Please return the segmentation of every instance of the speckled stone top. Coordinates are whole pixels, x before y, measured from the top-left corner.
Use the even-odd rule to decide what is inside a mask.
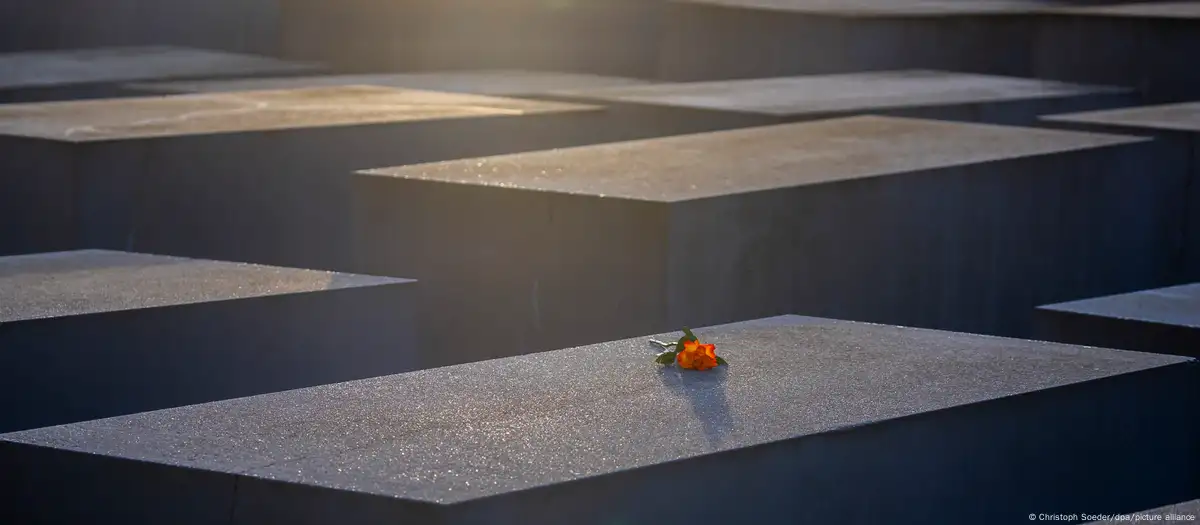
[[[635,79],[576,73],[543,72],[512,70],[483,70],[479,71],[448,71],[381,74],[306,76],[298,77],[143,83],[135,84],[132,88],[166,93],[200,93],[287,89],[352,85],[368,85],[425,90],[507,96],[543,94],[552,91],[642,85],[650,82]]]
[[[599,107],[455,93],[447,93],[366,86],[335,87],[175,96],[4,105],[0,107],[0,135],[15,135],[76,142],[317,127],[408,122],[412,121],[595,110]]]
[[[0,89],[44,87],[89,83],[130,82],[143,80],[302,72],[320,69],[314,65],[282,61],[273,58],[197,49],[153,46],[155,47],[128,47],[0,53]]]
[[[709,5],[741,9],[765,10],[852,17],[962,16],[967,15],[1007,15],[1033,12],[1046,8],[1045,1],[1041,0],[669,0],[675,3]]]
[[[360,173],[366,176],[392,177],[668,202],[863,178],[1139,142],[1150,139],[1123,136],[890,117],[860,116],[700,134],[369,170]]]
[[[1050,121],[1100,125],[1129,128],[1192,132],[1200,132],[1200,101],[1183,103],[1083,112],[1042,117],[1045,120]]]
[[[1086,315],[1196,328],[1200,328],[1200,283],[1191,284],[1068,302],[1044,306],[1041,309]]]
[[[936,106],[1127,92],[1124,88],[1079,85],[1033,79],[921,70],[895,71],[668,84],[576,90],[556,94],[588,101],[627,102],[678,107],[754,113],[776,116],[796,116],[805,114],[877,110],[909,107]]]
[[[1106,5],[1063,7],[1047,10],[1056,14],[1079,16],[1097,16],[1119,18],[1155,18],[1178,19],[1200,19],[1200,2],[1194,1],[1167,1],[1165,2],[1145,2],[1113,3]]]
[[[256,265],[99,250],[76,251],[0,257],[0,322],[8,322],[165,306],[408,282],[408,280]]]
[[[642,338],[423,371],[9,434],[0,439],[131,459],[429,502],[452,503],[804,436],[1184,362],[1186,358],[895,327],[849,323],[814,325],[754,323],[697,330],[698,337],[713,343],[732,365],[704,373],[653,364],[654,347]]]

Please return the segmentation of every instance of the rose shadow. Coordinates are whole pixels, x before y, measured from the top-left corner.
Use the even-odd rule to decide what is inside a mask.
[[[671,392],[688,400],[695,416],[701,424],[711,450],[717,450],[732,431],[734,424],[733,418],[730,412],[726,396],[725,385],[728,374],[728,366],[722,366],[706,371],[685,370],[679,369],[677,365],[661,367],[658,371],[660,380]]]

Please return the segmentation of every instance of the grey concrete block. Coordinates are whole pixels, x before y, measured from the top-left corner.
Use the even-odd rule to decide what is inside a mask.
[[[1178,523],[1193,523],[1200,520],[1200,498],[1189,501],[1165,506],[1151,510],[1116,516],[1100,521],[1094,521],[1090,523],[1107,524],[1145,522]]]
[[[274,55],[279,51],[279,0],[107,0],[100,2],[89,0],[41,0],[36,2],[24,1],[9,1],[0,6],[0,51],[24,51],[42,49],[67,49],[118,46],[170,45]]]
[[[356,169],[530,150],[589,142],[585,132],[600,107],[364,86],[0,106],[0,254],[99,248],[335,270],[348,253],[348,179]]]
[[[1184,285],[1074,301],[1038,307],[1034,335],[1039,339],[1085,345],[1196,357],[1200,357],[1200,284]]]
[[[1039,116],[1072,108],[1101,109],[1135,104],[1140,100],[1130,89],[1105,86],[1089,86],[1020,78],[923,70],[891,71],[664,84],[586,89],[553,93],[558,99],[603,104],[614,114],[627,115],[628,127],[637,129],[662,128],[666,131],[683,130],[690,126],[696,131],[714,130],[734,120],[760,125],[852,115],[864,113],[987,123],[1021,125],[1036,123]]]
[[[1034,27],[1028,14],[1045,7],[1042,1],[954,1],[905,0],[884,2],[870,0],[848,1],[806,0],[676,0],[670,3],[659,63],[659,78],[676,81],[712,80],[918,68],[1031,77],[1030,44]]]
[[[283,61],[265,57],[197,49],[156,46],[152,47],[126,47],[53,51],[37,51],[0,54],[0,103],[30,102],[130,96],[133,92],[122,87],[124,83],[142,81],[310,73],[320,69],[317,65]]]
[[[1075,82],[1112,84],[1137,87],[1151,102],[1173,102],[1200,97],[1200,68],[1195,67],[1194,57],[1200,53],[1200,2],[1174,2],[1131,3],[1103,6],[1072,7],[1048,10],[1038,17],[1032,57],[1033,76]]]
[[[290,0],[281,6],[283,51],[284,56],[333,64],[343,69],[361,72],[501,68],[583,72],[653,78],[665,0],[575,0],[568,2],[548,2],[544,0],[507,0],[503,2],[482,2],[475,0],[344,0],[334,3],[318,0]]]
[[[6,400],[0,415],[0,431],[21,430],[416,370],[419,361],[414,313],[415,283],[409,280],[106,251],[87,250],[0,258],[0,397]]]
[[[1185,174],[1160,169],[1168,154],[1150,140],[1121,136],[868,116],[372,170],[354,178],[355,246],[360,272],[420,278],[427,312],[421,328],[447,356],[480,359],[589,343],[692,324],[705,325],[788,313],[995,334],[1028,335],[1034,308],[1047,303],[1170,284],[1175,277]],[[1112,253],[1138,253],[1138,257],[1111,257]]]
[[[1042,120],[1047,124],[1078,129],[1151,135],[1172,151],[1172,156],[1178,160],[1179,166],[1169,169],[1186,171],[1189,175],[1187,191],[1187,211],[1186,220],[1178,226],[1183,232],[1180,254],[1184,274],[1181,282],[1200,280],[1200,102],[1128,108],[1124,109],[1047,116]]]
[[[1024,521],[1030,509],[1081,508],[1120,513],[1182,500],[1197,481],[1200,428],[1189,414],[1200,404],[1194,385],[1200,366],[1183,358],[896,327],[798,321],[713,327],[696,332],[732,364],[714,371],[694,372],[653,364],[654,347],[641,338],[3,435],[0,439],[0,460],[14,484],[0,494],[0,518],[7,522],[70,523],[83,518],[124,523],[280,523],[348,525],[385,522],[461,524],[638,523],[696,524],[741,523],[930,523],[951,512],[988,525]],[[702,490],[704,505],[680,492]]]
[[[477,70],[473,71],[447,71],[376,74],[307,76],[196,81],[142,83],[129,86],[132,90],[163,94],[202,93],[345,86],[350,85],[370,85],[409,89],[480,94],[498,96],[536,97],[553,91],[643,85],[650,82],[630,78],[574,73],[509,70]]]

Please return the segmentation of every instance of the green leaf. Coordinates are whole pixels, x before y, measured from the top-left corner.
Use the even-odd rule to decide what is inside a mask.
[[[728,364],[722,357],[718,356],[717,355],[716,360],[719,366],[720,365],[728,366]]]
[[[690,329],[685,326],[682,330],[685,335],[685,339],[691,341],[698,341],[698,339]]]
[[[661,364],[670,364],[675,361],[677,352],[671,351],[669,352],[664,352],[660,354],[656,357],[655,362]]]

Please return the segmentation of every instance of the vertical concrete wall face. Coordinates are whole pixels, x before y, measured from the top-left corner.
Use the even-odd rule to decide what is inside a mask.
[[[1086,298],[1101,290],[1131,291],[1178,279],[1175,250],[1183,200],[1172,195],[1185,185],[1181,174],[1158,163],[1172,153],[1152,142],[1128,146],[940,170],[747,195],[739,200],[706,199],[679,204],[674,211],[670,253],[679,256],[669,263],[668,327],[688,322],[753,317],[763,312],[794,311],[815,316],[1017,337],[1031,336],[1033,309],[1045,297]],[[721,246],[698,257],[683,256],[688,246]]]
[[[575,71],[645,77],[653,76],[663,0],[510,0],[486,2],[475,0],[353,0],[333,2],[322,0],[287,0],[281,7],[283,54],[288,57],[326,62],[347,70],[401,70],[479,68],[518,68]]]
[[[1045,15],[1039,19],[1033,46],[1033,77],[1077,82],[1120,85],[1138,88],[1149,102],[1177,102],[1200,96],[1200,67],[1196,66],[1200,45],[1200,19],[1115,16]]]
[[[0,51],[146,45],[172,45],[267,54],[278,52],[279,0],[43,0],[33,1],[5,1],[0,7]]]
[[[664,80],[688,81],[918,68],[1024,76],[1029,72],[1028,43],[1032,28],[1030,19],[1014,15],[877,17],[860,17],[712,7],[676,3],[670,7],[666,16],[658,75]]]

